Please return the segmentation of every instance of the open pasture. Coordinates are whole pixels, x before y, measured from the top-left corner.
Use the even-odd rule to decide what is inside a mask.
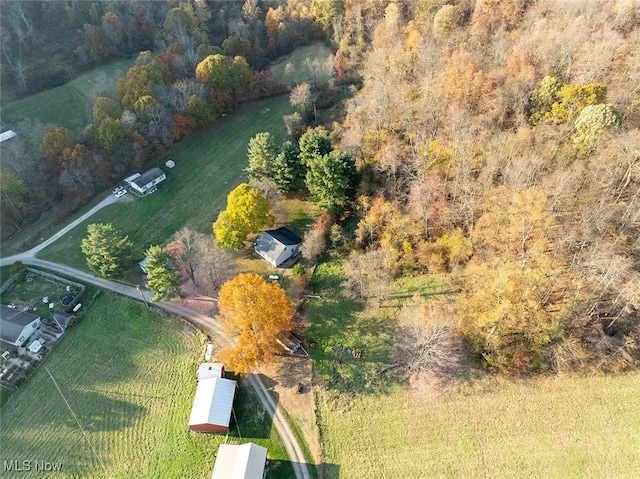
[[[3,461],[43,461],[62,464],[62,470],[55,477],[130,478],[201,478],[210,476],[218,445],[226,439],[224,435],[198,434],[189,431],[188,421],[196,385],[196,372],[203,350],[204,338],[185,322],[158,313],[139,304],[115,296],[102,295],[47,359],[9,399],[0,411]],[[269,459],[284,460],[268,477],[282,479],[291,477],[291,467],[284,449],[268,415],[264,412],[250,389],[242,386],[236,398],[237,427],[232,428],[228,441],[252,441],[269,448]],[[3,477],[43,477],[33,469],[29,472],[3,472]]]

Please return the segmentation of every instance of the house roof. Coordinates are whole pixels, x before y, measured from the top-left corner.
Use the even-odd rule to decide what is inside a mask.
[[[157,167],[155,167],[142,174],[131,182],[135,184],[139,187],[142,188],[156,179],[160,177],[165,174],[164,171]]]
[[[267,449],[253,443],[248,443],[240,445],[222,444],[219,448],[211,479],[263,479],[264,471],[267,455]]]
[[[39,317],[30,313],[11,308],[5,305],[0,305],[0,338],[11,343],[15,343],[18,339],[24,328],[34,321],[39,319]]]
[[[268,230],[263,232],[262,234],[265,234],[271,237],[276,241],[284,245],[296,245],[302,243],[302,239],[297,235],[286,227],[281,227],[275,230]]]
[[[231,414],[236,386],[236,381],[217,377],[213,378],[202,379],[198,382],[190,418],[189,425],[210,424],[229,427]]]
[[[263,231],[258,237],[255,243],[255,249],[261,252],[262,255],[271,259],[273,263],[277,262],[280,255],[286,248],[287,246],[298,245],[302,243],[302,239],[286,227],[282,227],[275,230],[271,230]]]

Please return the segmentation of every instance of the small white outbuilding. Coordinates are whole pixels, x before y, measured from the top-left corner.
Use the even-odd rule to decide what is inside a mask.
[[[200,365],[198,369],[198,380],[206,379],[215,377],[220,378],[224,377],[224,373],[225,371],[223,363],[215,363],[205,362]]]
[[[250,442],[242,445],[221,444],[219,448],[211,479],[263,479],[264,475],[268,449]]]

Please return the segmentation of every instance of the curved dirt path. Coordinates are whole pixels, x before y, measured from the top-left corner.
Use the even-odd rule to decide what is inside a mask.
[[[216,319],[194,311],[183,306],[163,300],[151,303],[152,293],[148,290],[100,278],[86,272],[64,265],[35,257],[36,253],[40,251],[103,207],[113,203],[118,200],[111,195],[50,238],[39,245],[26,252],[5,258],[0,258],[0,265],[11,264],[16,261],[20,260],[26,265],[42,267],[77,279],[82,282],[89,283],[105,289],[138,301],[142,300],[150,307],[156,307],[166,312],[180,317],[188,321],[203,332],[212,332],[224,338],[221,325]],[[283,442],[292,464],[296,479],[311,479],[311,475],[302,450],[286,419],[279,409],[258,375],[252,373],[249,377],[249,382],[263,406],[273,421],[275,427]]]

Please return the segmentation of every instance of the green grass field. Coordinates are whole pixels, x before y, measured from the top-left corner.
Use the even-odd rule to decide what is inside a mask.
[[[160,184],[156,193],[144,198],[127,195],[132,201],[125,201],[105,208],[43,251],[39,257],[63,263],[81,269],[88,270],[79,244],[87,233],[87,225],[93,223],[111,223],[134,242],[136,255],[142,260],[144,250],[154,244],[164,244],[180,227],[187,226],[208,234],[212,234],[212,225],[220,211],[226,207],[226,195],[241,182],[247,180],[244,169],[247,165],[246,150],[249,139],[258,132],[269,131],[283,140],[286,132],[281,117],[292,112],[287,97],[281,96],[243,105],[235,112],[221,119],[212,127],[193,136],[174,147],[165,157],[176,161],[176,167],[172,169],[164,168],[164,159],[157,164],[166,171],[167,180]]]
[[[291,54],[277,60],[270,68],[273,77],[280,82],[293,86],[305,82],[315,82],[319,85],[325,85],[331,77],[330,72],[322,67],[333,54],[330,49],[324,43],[318,42],[298,48]],[[290,63],[293,67],[292,72],[285,72],[286,65]]]
[[[91,107],[90,101],[94,91],[99,82],[98,78],[104,76],[113,80],[126,75],[127,71],[134,64],[135,58],[116,61],[110,64],[82,75],[66,84],[28,97],[14,102],[2,107],[2,121],[11,127],[19,135],[25,135],[29,132],[20,131],[20,122],[25,119],[37,120],[44,124],[49,124],[65,127],[73,131],[82,131],[87,124],[92,122]]]
[[[560,377],[513,381],[487,377],[479,382],[441,391],[437,385],[430,385],[431,392],[414,392],[397,386],[388,394],[373,396],[361,395],[352,400],[347,408],[336,406],[325,399],[318,400],[318,411],[327,462],[340,465],[340,479],[375,477],[392,479],[444,477],[451,478],[635,478],[640,468],[640,389],[640,372],[631,375],[611,377]]]
[[[316,412],[324,450],[323,463],[331,465],[325,477],[342,479],[377,478],[395,479],[444,477],[451,478],[618,478],[639,477],[634,471],[640,471],[640,373],[620,376],[588,377],[551,377],[511,380],[477,372],[448,385],[426,380],[409,383],[393,369],[377,376],[377,368],[389,363],[395,328],[392,309],[417,292],[426,298],[448,293],[449,287],[441,278],[428,276],[402,279],[396,283],[397,292],[390,301],[391,307],[369,312],[359,303],[345,299],[342,294],[342,259],[332,257],[317,267],[314,277],[314,294],[322,295],[322,300],[309,300],[306,307],[307,317],[312,323],[306,336],[317,345],[312,354],[316,370],[321,378]],[[337,345],[362,348],[362,358],[358,360],[332,350]]]
[[[45,361],[9,399],[0,411],[1,424],[0,439],[3,460],[62,462],[63,470],[54,477],[126,478],[204,478],[211,474],[218,445],[225,440],[225,436],[191,433],[187,426],[196,385],[196,369],[203,351],[202,336],[182,321],[159,314],[136,303],[112,296],[100,296],[77,326],[72,329]],[[251,391],[242,385],[235,400],[239,428],[232,429],[229,440],[254,442],[269,448],[269,459],[283,460],[268,477],[285,479],[292,476],[291,466],[283,446],[268,417]],[[12,472],[3,471],[2,477],[43,477],[41,473]],[[71,409],[73,415],[45,368],[50,371]]]

